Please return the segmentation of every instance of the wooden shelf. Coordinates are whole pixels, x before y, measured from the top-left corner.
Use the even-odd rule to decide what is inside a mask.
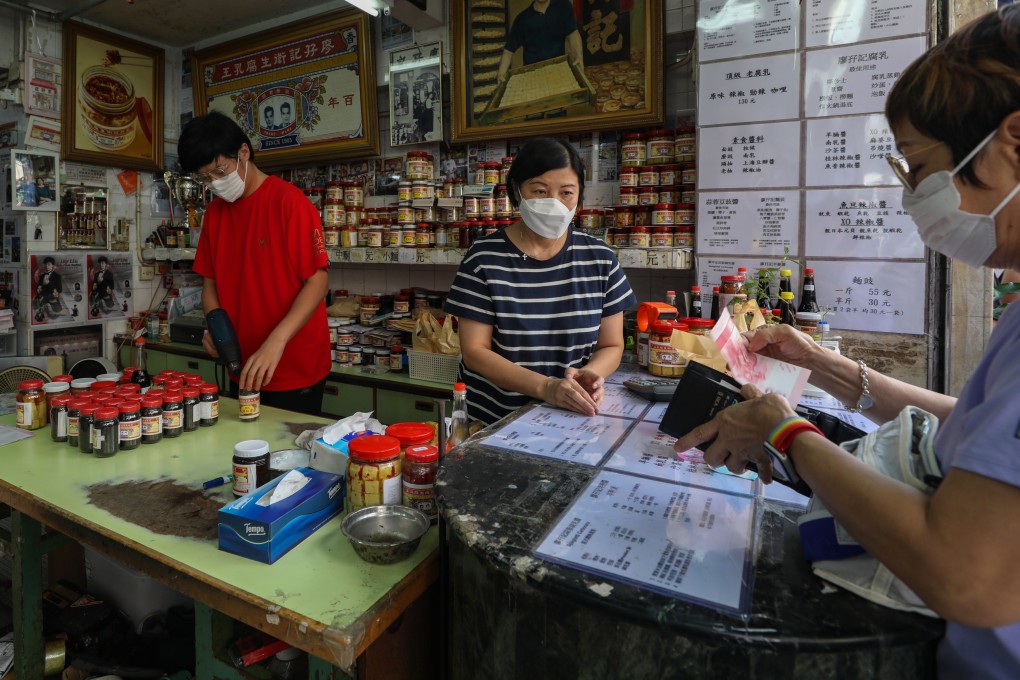
[[[339,263],[360,264],[407,264],[430,265],[459,265],[467,250],[458,248],[411,248],[399,247],[365,248],[360,247],[351,249],[337,248],[328,249],[331,261]],[[654,248],[625,248],[613,249],[624,268],[676,270],[692,269],[693,264],[693,251],[688,249]]]

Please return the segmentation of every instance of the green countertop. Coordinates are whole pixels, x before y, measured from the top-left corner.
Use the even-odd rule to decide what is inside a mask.
[[[241,600],[278,623],[277,637],[297,639],[294,643],[344,668],[372,641],[394,600],[412,596],[405,592],[422,562],[434,563],[438,537],[436,528],[431,529],[410,559],[394,565],[373,565],[360,560],[340,531],[340,517],[333,519],[271,566],[218,550],[216,539],[198,539],[157,533],[91,504],[89,488],[97,484],[132,485],[170,480],[186,488],[183,493],[202,495],[224,504],[234,498],[229,484],[203,492],[201,482],[230,473],[233,444],[243,439],[265,439],[273,450],[294,448],[293,424],[327,421],[264,406],[259,422],[240,423],[236,402],[222,397],[219,424],[104,459],[81,453],[70,445],[51,442],[48,428],[37,430],[32,438],[0,447],[0,501],[45,522],[51,518],[59,528],[67,518],[83,530],[78,538],[105,552],[109,546],[158,560],[163,581],[195,598],[223,593]],[[14,425],[14,416],[3,416],[0,423]]]
[[[454,383],[450,383],[412,379],[407,371],[378,373],[364,372],[361,366],[344,367],[334,361],[330,375],[330,379],[342,382],[382,388],[403,390],[425,395],[439,397],[450,397]],[[160,351],[193,358],[212,360],[202,346],[176,342],[147,342],[146,347],[152,351]]]

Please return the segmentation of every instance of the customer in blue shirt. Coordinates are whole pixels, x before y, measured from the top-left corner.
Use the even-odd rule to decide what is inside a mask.
[[[811,382],[881,423],[894,417],[906,405],[916,405],[938,416],[941,422],[934,447],[945,478],[931,496],[889,478],[808,429],[795,437],[786,450],[797,472],[846,530],[948,622],[938,653],[939,680],[1020,679],[1020,478],[1020,305],[1013,303],[1000,317],[979,366],[956,399],[895,380],[813,344],[806,335],[785,327],[769,327],[749,334],[749,349],[811,369]],[[1020,5],[1009,5],[980,18],[937,45],[905,69],[887,98],[886,113],[902,157],[889,159],[904,185],[903,204],[927,246],[967,266],[1020,268],[1020,43]],[[718,436],[705,453],[706,462],[742,472],[747,461],[756,462],[765,482],[771,480],[771,467],[761,445],[779,423],[795,414],[784,398],[745,386],[746,401],[724,411],[677,442],[678,451]]]
[[[504,229],[475,242],[461,263],[445,305],[445,311],[458,317],[462,358],[461,375],[468,388],[469,416],[489,425],[534,399],[593,416],[604,395],[604,378],[617,369],[624,351],[623,312],[637,301],[615,256],[604,242],[569,228],[584,191],[584,166],[574,147],[558,140],[545,138],[532,141],[519,150],[506,178],[512,203],[521,210],[521,219]]]

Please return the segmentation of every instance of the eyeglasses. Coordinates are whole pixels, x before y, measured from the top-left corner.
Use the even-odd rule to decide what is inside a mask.
[[[203,184],[208,184],[217,179],[221,179],[227,175],[227,164],[224,163],[216,167],[208,173],[194,173],[194,177]],[[236,166],[237,158],[232,158]]]
[[[890,154],[886,154],[886,160],[889,164],[894,174],[903,186],[911,190],[915,188],[913,175],[906,160],[909,157],[921,152],[929,150],[942,144],[942,142],[935,142],[931,144],[915,150],[910,153],[900,157],[894,156]]]

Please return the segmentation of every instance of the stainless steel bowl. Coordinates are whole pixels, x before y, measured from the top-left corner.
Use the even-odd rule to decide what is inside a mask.
[[[401,561],[409,557],[416,549],[421,539],[430,527],[430,521],[426,515],[415,508],[393,505],[379,505],[360,509],[349,514],[342,520],[341,529],[343,533],[349,540],[355,551],[362,559],[375,564],[389,564]]]

